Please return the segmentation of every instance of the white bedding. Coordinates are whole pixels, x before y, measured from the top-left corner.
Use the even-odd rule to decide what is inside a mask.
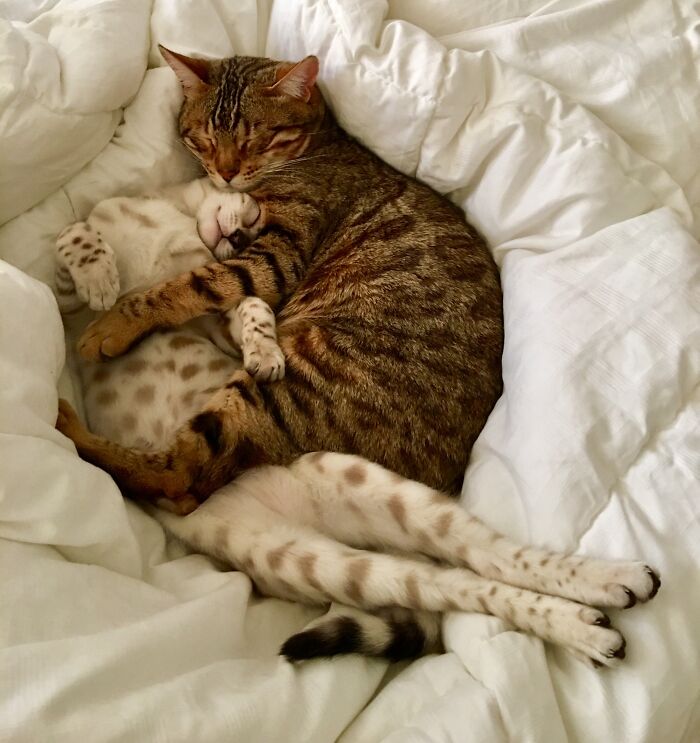
[[[700,87],[700,35],[697,3],[650,0],[492,0],[475,4],[450,0],[236,0],[0,0],[0,236],[0,393],[0,740],[18,742],[332,741],[342,734],[343,743],[438,741],[589,741],[695,743],[700,739]],[[387,668],[383,662],[352,657],[291,667],[275,656],[281,640],[316,615],[311,609],[251,596],[248,578],[219,570],[203,557],[167,548],[159,526],[122,497],[107,475],[76,458],[72,444],[53,430],[58,394],[74,397],[58,312],[49,290],[54,236],[67,222],[85,216],[97,199],[193,177],[193,162],[175,140],[178,85],[155,51],[157,42],[186,53],[216,56],[248,52],[293,59],[314,52],[322,58],[322,86],[343,124],[391,163],[451,195],[492,244],[505,291],[504,393],[477,443],[464,485],[463,502],[490,524],[525,541],[607,557],[642,557],[661,570],[663,585],[655,602],[612,617],[628,638],[628,658],[619,669],[597,673],[493,618],[453,613],[444,621],[448,652],[394,670],[377,695]]]

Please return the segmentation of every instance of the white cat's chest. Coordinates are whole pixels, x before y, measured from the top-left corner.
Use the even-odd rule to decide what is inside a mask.
[[[114,249],[121,284],[120,294],[148,288],[173,276],[211,262],[212,256],[199,237],[195,219],[183,213],[163,199],[134,198],[113,198],[98,206],[89,217],[88,221]]]

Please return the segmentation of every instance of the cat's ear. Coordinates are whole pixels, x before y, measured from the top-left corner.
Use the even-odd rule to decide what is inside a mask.
[[[159,49],[163,57],[169,66],[173,69],[181,84],[186,98],[200,94],[207,86],[209,82],[210,64],[207,60],[192,58],[169,50],[161,45],[159,45]]]
[[[311,97],[312,92],[319,70],[319,59],[311,54],[301,61],[292,65],[286,64],[280,65],[277,70],[275,84],[264,89],[264,93],[268,95],[285,95],[307,103]]]

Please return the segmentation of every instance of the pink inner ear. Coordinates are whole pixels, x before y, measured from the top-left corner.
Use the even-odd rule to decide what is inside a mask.
[[[209,63],[205,60],[188,57],[169,50],[161,45],[159,45],[159,49],[164,59],[176,74],[181,84],[186,95],[191,95],[202,91],[207,85],[209,78]]]
[[[319,62],[317,57],[310,55],[295,65],[279,80],[272,86],[267,88],[267,92],[274,95],[286,95],[305,102],[308,102],[319,71]]]

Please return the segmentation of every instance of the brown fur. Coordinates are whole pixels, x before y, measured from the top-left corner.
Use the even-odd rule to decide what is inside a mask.
[[[199,315],[224,311],[246,295],[257,295],[278,311],[278,338],[287,360],[287,377],[274,385],[260,386],[240,371],[178,435],[170,451],[152,455],[124,449],[83,431],[74,420],[68,428],[83,456],[111,471],[125,488],[148,496],[180,499],[191,493],[200,501],[245,468],[264,462],[287,463],[303,452],[322,449],[359,454],[409,477],[450,492],[459,487],[472,445],[501,391],[502,311],[498,274],[485,244],[454,205],[433,190],[386,165],[338,126],[314,83],[318,63],[311,57],[296,65],[243,56],[214,62],[195,61],[163,51],[180,78],[185,94],[179,129],[215,183],[249,191],[258,200],[265,226],[256,240],[233,259],[204,267],[122,301],[87,330],[80,343],[83,357],[95,360],[120,354],[157,327],[175,327]]]

